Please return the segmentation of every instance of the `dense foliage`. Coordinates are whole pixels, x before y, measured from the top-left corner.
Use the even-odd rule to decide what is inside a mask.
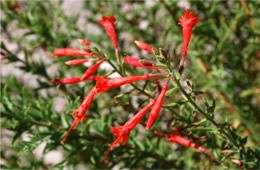
[[[11,1],[3,0],[1,6],[1,168],[12,169],[48,169],[69,167],[90,168],[100,169],[116,167],[165,169],[218,168],[260,168],[260,107],[260,45],[260,14],[258,1],[177,1],[74,1],[81,5],[68,8],[64,7],[65,2],[56,0],[36,1]],[[109,127],[122,125],[143,107],[155,96],[157,88],[152,80],[138,82],[111,90],[95,98],[87,112],[87,121],[81,123],[72,132],[64,145],[59,143],[73,120],[71,112],[79,107],[82,100],[95,84],[95,80],[76,84],[57,87],[50,82],[54,77],[59,78],[83,75],[86,66],[72,67],[64,64],[67,59],[53,57],[53,51],[57,48],[73,47],[84,48],[76,39],[85,39],[93,43],[95,52],[107,59],[107,67],[102,67],[97,71],[99,75],[122,73],[117,63],[112,42],[98,21],[101,17],[113,15],[117,18],[116,29],[121,57],[128,55],[158,62],[161,68],[167,68],[172,79],[169,90],[159,117],[150,131],[145,131],[146,116],[131,133],[126,144],[115,148],[109,155],[109,163],[105,165],[104,156],[110,145],[115,139]],[[184,3],[201,19],[193,31],[183,75],[179,76],[178,67],[181,57],[182,41],[182,32],[178,21],[185,11]],[[171,133],[177,130],[186,138],[214,153],[215,159],[194,149],[171,143],[162,136],[154,134],[153,130]],[[155,55],[146,53],[135,45],[134,40],[140,40],[148,43],[157,48],[162,48],[168,53],[167,63],[161,54]],[[125,65],[125,71],[130,75],[142,75],[152,71]],[[54,151],[62,153],[60,162],[48,162],[45,156]],[[39,155],[39,146],[43,146],[43,153]]]

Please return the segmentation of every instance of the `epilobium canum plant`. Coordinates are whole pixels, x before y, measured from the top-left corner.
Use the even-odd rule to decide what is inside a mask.
[[[143,117],[147,111],[151,108],[146,125],[146,129],[149,130],[157,120],[165,99],[168,87],[170,81],[173,87],[177,85],[181,90],[189,102],[210,121],[215,125],[217,125],[211,116],[204,113],[182,86],[179,79],[176,76],[170,61],[165,51],[161,49],[157,49],[146,43],[139,41],[135,41],[136,45],[142,49],[154,55],[158,59],[159,63],[153,63],[152,61],[126,56],[124,58],[124,63],[132,66],[154,70],[158,73],[153,74],[137,75],[128,75],[124,69],[116,70],[123,76],[116,78],[109,78],[109,75],[96,75],[95,77],[96,84],[84,99],[79,108],[72,112],[72,115],[75,116],[74,121],[62,140],[61,143],[64,144],[69,134],[78,124],[82,120],[87,118],[87,111],[96,95],[106,92],[113,88],[118,88],[124,85],[136,82],[137,81],[147,81],[150,79],[154,79],[157,81],[157,85],[160,86],[158,80],[164,83],[163,87],[156,90],[160,91],[160,95],[152,94],[148,95],[153,99],[148,104],[125,123],[125,125],[111,128],[114,135],[117,139],[110,146],[105,158],[106,161],[109,152],[120,142],[123,146],[125,144],[130,133]],[[85,63],[90,59],[98,59],[97,63],[87,69],[80,79],[78,78],[70,78],[59,80],[54,79],[52,82],[66,84],[74,82],[76,83],[90,79],[89,76],[94,76],[99,67],[102,63],[110,60],[100,51],[96,51],[97,48],[90,43],[84,40],[80,40],[81,43],[86,46],[85,50],[74,49],[72,48],[56,49],[54,52],[54,56],[60,57],[69,56],[83,56],[87,58],[83,59],[79,59],[67,61],[66,64],[71,65],[76,65]],[[180,23],[182,27],[183,37],[183,42],[182,53],[179,66],[179,70],[184,68],[184,62],[187,55],[188,47],[191,37],[193,27],[195,27],[199,20],[194,14],[187,9],[184,15],[180,20]],[[114,16],[107,17],[103,16],[100,20],[100,24],[104,27],[113,44],[119,66],[124,67],[121,63],[118,44],[116,36],[115,27],[116,20]],[[214,154],[201,147],[175,134],[176,135],[169,135],[169,141],[178,143],[184,146],[195,148],[202,152],[204,152],[214,158]],[[145,93],[145,91],[138,89],[141,93]],[[223,135],[229,136],[223,131]],[[138,88],[135,85],[134,88]]]
[[[2,0],[1,5],[1,35],[1,66],[2,70],[1,89],[1,167],[5,169],[61,169],[65,168],[80,169],[128,168],[133,169],[196,169],[251,168],[257,169],[259,155],[258,144],[260,140],[259,134],[258,103],[259,79],[257,75],[258,70],[259,42],[257,37],[259,30],[259,12],[256,8],[256,1],[216,1],[212,2],[196,1],[140,1],[136,2],[130,1],[84,1],[72,3],[65,9],[67,1],[16,1]],[[71,14],[72,9],[76,9],[77,15]],[[187,5],[194,9],[185,11]],[[10,76],[13,72],[16,77]]]

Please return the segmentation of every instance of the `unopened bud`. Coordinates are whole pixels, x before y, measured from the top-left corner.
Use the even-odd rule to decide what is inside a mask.
[[[163,49],[161,48],[159,49],[160,51],[160,55],[164,56],[165,59],[169,59],[168,58],[167,52]]]

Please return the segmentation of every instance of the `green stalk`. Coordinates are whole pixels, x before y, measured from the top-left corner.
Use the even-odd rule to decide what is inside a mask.
[[[175,80],[173,81],[172,79],[170,83],[174,85],[174,81],[176,82],[177,85],[183,94],[187,99],[190,104],[199,112],[208,120],[223,134],[238,148],[239,148],[239,146],[236,142],[227,132],[220,128],[218,123],[214,121],[214,119],[207,114],[207,113],[202,110],[204,109],[201,109],[199,105],[196,104],[196,103],[185,90],[181,84],[179,79],[177,79],[176,75],[175,77],[174,71],[171,70],[171,66],[168,64],[167,63],[168,70],[173,78]]]

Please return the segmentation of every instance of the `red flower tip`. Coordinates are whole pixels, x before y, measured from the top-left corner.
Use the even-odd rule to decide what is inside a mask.
[[[116,18],[112,15],[108,17],[104,16],[99,20],[99,23],[105,27],[106,24],[110,24],[115,25],[116,19]]]
[[[71,56],[91,56],[94,55],[90,52],[88,51],[78,50],[80,49],[68,48],[57,48],[53,53],[53,55],[58,57]]]
[[[191,29],[196,26],[196,25],[199,21],[199,18],[198,17],[194,17],[194,13],[190,11],[188,10],[190,9],[186,9],[184,16],[180,18],[182,19],[179,20],[179,24],[183,27],[190,27],[190,29]]]
[[[151,78],[159,78],[162,76],[160,75],[153,74],[155,75],[148,74],[144,74],[146,75],[138,76],[121,77],[119,78],[107,79],[103,77],[99,76],[96,76],[96,85],[97,91],[98,93],[102,93],[109,90],[113,88],[119,87],[126,84],[132,83],[136,81],[145,80],[147,80]]]
[[[130,65],[138,67],[146,68],[155,70],[159,70],[158,69],[155,65],[155,64],[149,61],[136,58],[131,57],[129,56],[125,56],[124,58],[124,62]]]
[[[62,79],[57,79],[55,78],[51,80],[51,83],[56,84],[73,84],[78,83],[82,81],[93,80],[95,80],[95,76],[89,76],[82,80],[81,79],[80,77],[70,77]]]
[[[160,112],[161,107],[163,103],[165,96],[166,93],[168,89],[168,83],[170,79],[168,78],[167,82],[166,83],[163,87],[161,91],[161,92],[157,98],[157,100],[153,106],[149,117],[146,125],[146,129],[149,130],[152,126],[158,117]]]
[[[71,132],[73,128],[74,129],[77,126],[79,122],[85,119],[85,114],[93,100],[96,94],[96,91],[97,93],[95,86],[88,94],[84,99],[79,108],[72,112],[72,114],[76,116],[72,124],[62,140],[61,141],[62,144],[64,144],[67,138]]]
[[[116,127],[111,127],[112,132],[115,137],[121,136],[120,135],[123,128],[122,126],[118,126]]]
[[[205,148],[201,147],[189,140],[180,136],[179,135],[178,131],[177,133],[170,134],[168,140],[171,142],[175,142],[186,147],[187,147],[199,150],[200,151],[207,154],[213,158],[214,158],[214,154],[213,153],[206,150]]]
[[[153,99],[152,101],[143,108],[131,118],[126,122],[123,126],[111,127],[112,132],[115,137],[117,137],[117,139],[110,145],[109,149],[106,154],[105,156],[105,160],[107,163],[107,159],[108,155],[120,141],[121,143],[121,145],[125,145],[132,129],[137,125],[148,110],[153,106],[156,101],[156,99]]]
[[[111,128],[113,133],[117,138],[110,146],[108,150],[105,155],[105,158],[104,159],[106,163],[108,162],[107,158],[108,158],[109,153],[114,149],[119,142],[121,142],[121,145],[125,145],[125,144],[127,141],[129,134],[130,136],[130,131],[128,130],[124,130],[124,127],[120,126],[118,127],[113,127]]]
[[[76,117],[69,129],[66,133],[64,137],[63,138],[60,143],[63,144],[64,144],[67,138],[71,132],[78,124],[83,118],[79,117]]]
[[[77,83],[81,81],[79,77],[69,77],[67,78],[61,79],[57,79],[55,78],[51,80],[51,83],[56,84],[72,84]]]
[[[109,87],[107,82],[109,81],[109,80],[101,76],[96,76],[96,85],[97,91],[98,93],[102,93],[110,89],[110,87]]]
[[[82,75],[81,80],[83,80],[90,76],[90,75],[94,74],[99,67],[105,60],[103,60],[105,59],[101,60],[86,70],[84,74]]]
[[[77,59],[73,60],[70,60],[64,63],[71,66],[73,66],[80,65],[85,63],[89,61],[89,59]]]
[[[169,142],[177,143],[183,146],[195,149],[200,151],[201,152],[202,152],[212,157],[213,158],[215,157],[213,153],[206,150],[205,148],[201,147],[189,140],[180,136],[179,133],[178,129],[176,132],[169,134],[161,133],[163,132],[154,131],[154,134],[157,134],[162,136],[167,137]]]
[[[118,46],[116,35],[115,29],[114,27],[116,20],[114,16],[108,16],[110,17],[103,16],[99,21],[99,22],[104,28],[111,39],[113,43],[115,49],[116,48],[117,50]]]
[[[138,41],[136,40],[135,42],[138,47],[143,49],[143,50],[147,51],[151,53],[153,53],[153,47],[151,45],[144,42]]]
[[[184,15],[179,21],[179,23],[182,27],[183,40],[182,57],[179,66],[179,72],[181,72],[183,68],[184,63],[187,55],[188,46],[192,35],[192,32],[193,26],[194,28],[199,21],[199,19],[198,17],[194,17],[194,13],[189,11],[189,9],[187,9]]]
[[[91,43],[87,41],[82,39],[78,39],[79,42],[87,47],[88,47],[92,44]]]

